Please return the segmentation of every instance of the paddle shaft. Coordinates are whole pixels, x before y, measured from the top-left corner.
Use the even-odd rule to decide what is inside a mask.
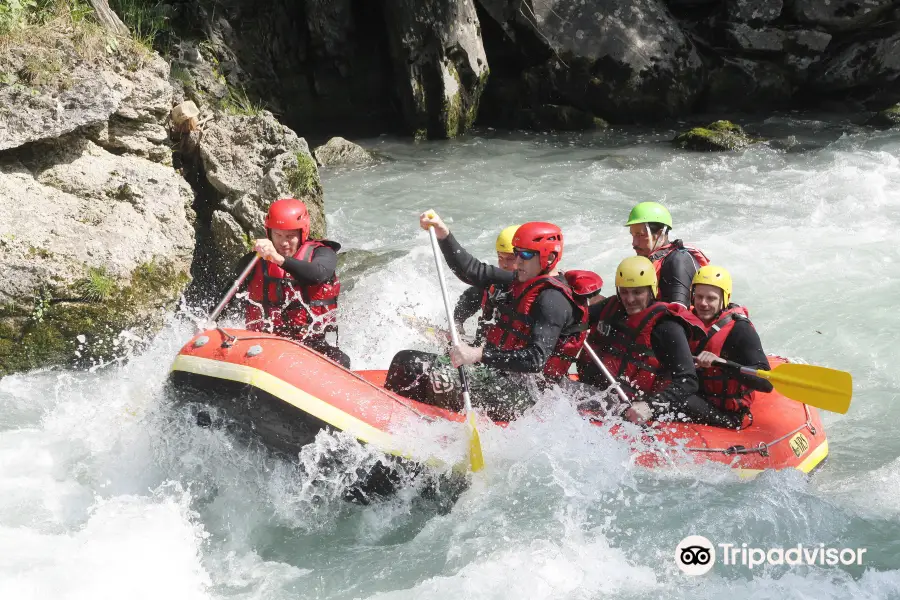
[[[216,307],[210,315],[208,321],[209,324],[214,324],[218,317],[240,288],[243,283],[249,275],[260,259],[259,255],[254,255],[250,262],[234,283],[220,303]]]
[[[623,402],[630,407],[632,403],[625,393],[620,384],[612,375],[587,341],[586,340],[583,344],[584,349],[588,352],[591,358],[613,387],[622,402]]]
[[[436,266],[438,272],[443,301],[448,320],[452,343],[455,347],[460,343],[446,286],[444,276],[442,256],[434,227],[429,227],[429,233]],[[466,413],[471,415],[472,411],[469,389],[464,367],[460,366],[458,370],[463,390],[463,396]]]

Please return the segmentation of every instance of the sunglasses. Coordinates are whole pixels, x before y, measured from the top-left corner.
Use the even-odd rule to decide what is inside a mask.
[[[527,250],[516,248],[514,248],[513,252],[516,257],[526,261],[530,260],[540,253],[537,251],[531,250]]]

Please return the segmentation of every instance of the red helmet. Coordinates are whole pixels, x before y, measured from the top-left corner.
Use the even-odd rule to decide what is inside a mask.
[[[529,222],[520,226],[514,235],[512,245],[516,248],[538,251],[541,263],[544,267],[543,271],[550,271],[556,266],[562,257],[563,243],[563,237],[560,228],[554,224],[543,222]],[[550,253],[556,253],[555,259],[550,258]]]
[[[600,292],[603,284],[603,280],[601,276],[595,272],[584,270],[573,270],[565,272],[565,277],[571,288],[574,295],[589,298],[594,296]]]
[[[272,203],[268,211],[265,222],[266,229],[292,230],[301,229],[301,243],[305,242],[309,234],[310,226],[310,219],[308,211],[304,203],[298,199],[290,198],[280,199]]]

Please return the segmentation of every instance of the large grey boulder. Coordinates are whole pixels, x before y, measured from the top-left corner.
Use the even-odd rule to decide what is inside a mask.
[[[90,141],[75,135],[43,144],[37,144],[0,162],[0,245],[5,259],[0,264],[0,375],[37,366],[67,362],[76,358],[101,360],[122,349],[118,333],[132,327],[137,336],[150,334],[187,285],[194,244],[192,190],[174,169],[137,157],[113,155]]]
[[[436,0],[425,2],[418,0],[394,0],[385,4],[385,16],[398,93],[406,126],[416,137],[453,138],[471,128],[477,115],[478,107],[489,73],[487,60],[480,33],[480,27],[473,0]]]
[[[314,149],[313,154],[319,166],[325,167],[334,166],[356,166],[370,164],[378,160],[372,154],[360,146],[341,137],[333,137],[325,144]]]
[[[690,112],[703,85],[704,69],[698,53],[663,3],[657,0],[611,0],[601,3],[576,0],[483,0],[489,14],[510,32],[522,48],[543,47],[545,53],[551,56],[550,84],[556,94],[573,106],[611,120],[655,119]]]
[[[818,66],[814,75],[810,79],[811,86],[815,89],[826,91],[836,91],[857,88],[871,88],[895,85],[900,75],[900,32],[890,37],[854,43]]]

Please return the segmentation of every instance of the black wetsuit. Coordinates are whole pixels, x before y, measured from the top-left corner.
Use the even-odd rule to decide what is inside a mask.
[[[665,302],[677,302],[686,307],[691,307],[691,290],[693,278],[697,270],[697,266],[693,258],[687,250],[674,250],[664,260],[660,270],[659,283],[659,300]]]
[[[302,261],[292,257],[286,257],[281,267],[294,279],[301,285],[305,286],[325,283],[334,276],[337,265],[337,252],[329,246],[319,246],[314,250],[310,261]],[[300,340],[303,344],[316,351],[341,364],[346,368],[350,368],[350,357],[336,347],[328,343],[324,333],[321,334],[311,334]],[[251,252],[242,257],[238,262],[235,269],[236,274],[235,278],[247,267],[255,254]],[[252,278],[252,273],[244,283],[242,287],[246,287]]]

